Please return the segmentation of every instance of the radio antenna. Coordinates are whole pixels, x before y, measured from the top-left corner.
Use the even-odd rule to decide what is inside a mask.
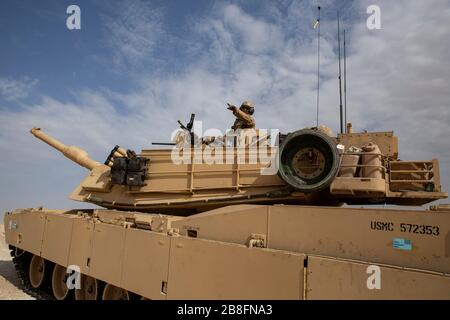
[[[343,45],[344,65],[344,116],[345,132],[348,133],[347,126],[347,98],[346,79],[346,31],[344,28],[343,33]]]
[[[338,48],[339,68],[339,77],[338,75],[339,83],[339,93],[340,105],[339,103],[340,109],[340,129],[341,135],[343,132],[343,112],[342,97],[342,93],[341,74],[341,60],[340,33],[340,25],[339,10],[337,13],[337,17],[338,37]]]
[[[313,28],[317,28],[317,42],[318,46],[317,61],[317,97],[316,116],[316,126],[318,129],[319,123],[319,102],[320,82],[320,11],[321,7],[319,6],[318,6],[318,17],[314,24]]]

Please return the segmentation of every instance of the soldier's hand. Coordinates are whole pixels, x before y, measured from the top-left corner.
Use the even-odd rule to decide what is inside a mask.
[[[232,105],[229,103],[227,103],[228,106],[227,109],[230,110],[234,111],[238,108],[236,106]]]

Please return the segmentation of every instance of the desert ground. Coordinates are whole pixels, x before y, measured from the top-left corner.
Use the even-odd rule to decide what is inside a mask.
[[[15,271],[10,255],[9,251],[4,239],[4,228],[3,224],[0,224],[0,300],[28,300],[35,299],[30,296],[22,291],[20,283]]]

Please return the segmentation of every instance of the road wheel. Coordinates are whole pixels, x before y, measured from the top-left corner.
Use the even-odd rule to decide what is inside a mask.
[[[101,282],[98,280],[89,276],[82,274],[80,280],[80,289],[76,289],[75,292],[75,299],[78,300],[99,300],[101,296]]]
[[[67,278],[68,276],[67,269],[64,267],[56,264],[53,270],[52,279],[52,289],[54,297],[58,300],[63,300],[67,299],[70,293],[70,291],[67,285]]]
[[[131,300],[131,297],[128,291],[110,284],[106,284],[105,288],[104,289],[102,299],[105,300]]]
[[[29,271],[29,275],[30,285],[34,288],[36,289],[42,287],[45,281],[45,277],[47,270],[48,265],[42,257],[35,255],[34,254],[30,262]]]

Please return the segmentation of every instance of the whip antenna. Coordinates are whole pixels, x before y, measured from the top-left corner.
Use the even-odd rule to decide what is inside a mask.
[[[316,127],[320,126],[319,125],[319,101],[320,81],[320,11],[321,7],[319,5],[318,7],[318,17],[314,24],[313,28],[318,30],[317,33],[318,52],[317,61],[317,97],[316,116]]]
[[[341,50],[340,43],[340,24],[339,19],[340,21],[339,14],[339,10],[337,13],[337,17],[338,37],[338,48],[339,68],[339,77],[338,75],[339,83],[339,91],[340,105],[339,103],[340,109],[340,129],[341,135],[343,132],[343,112],[342,97],[342,93],[341,74],[341,53],[340,48]]]
[[[346,80],[346,31],[344,28],[343,35],[344,39],[343,40],[343,44],[344,64],[344,116],[345,132],[348,133],[347,126],[347,99]]]

